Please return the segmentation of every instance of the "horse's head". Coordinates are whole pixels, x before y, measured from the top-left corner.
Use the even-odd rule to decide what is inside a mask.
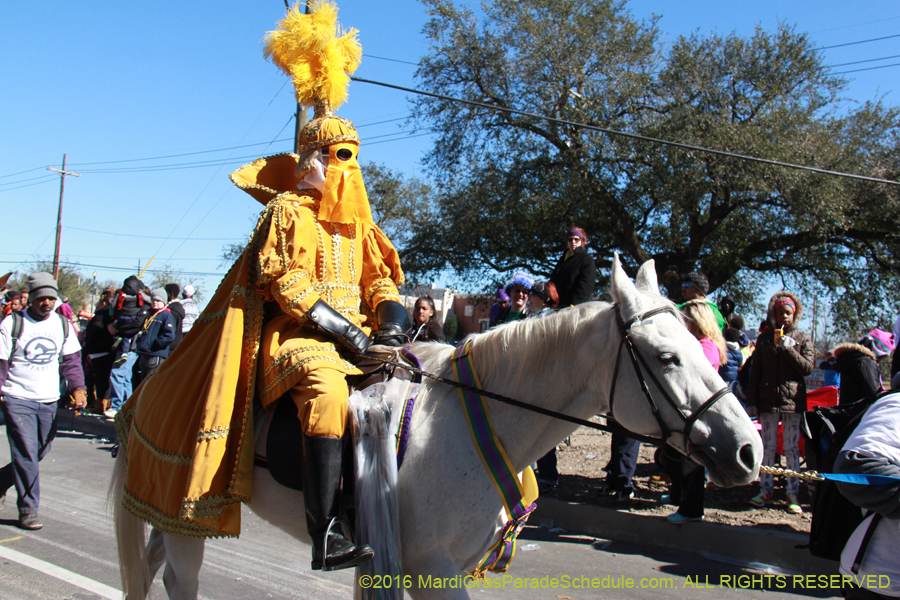
[[[665,439],[668,445],[706,467],[712,482],[723,486],[743,485],[757,479],[762,452],[761,439],[736,397],[725,389],[725,384],[705,357],[698,341],[686,328],[675,306],[660,295],[653,260],[641,266],[634,284],[629,279],[615,256],[611,282],[611,293],[616,305],[616,324],[611,328],[621,336],[615,343],[618,348],[615,371],[611,384],[610,410],[617,421],[632,432]]]

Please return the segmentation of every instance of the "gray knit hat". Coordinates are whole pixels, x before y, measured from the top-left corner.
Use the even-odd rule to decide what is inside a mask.
[[[58,287],[57,282],[50,273],[42,272],[30,274],[28,278],[29,301],[32,302],[45,297],[50,297],[56,299],[58,296]]]
[[[167,301],[167,292],[165,288],[158,288],[151,291],[151,301],[159,301],[165,304]]]

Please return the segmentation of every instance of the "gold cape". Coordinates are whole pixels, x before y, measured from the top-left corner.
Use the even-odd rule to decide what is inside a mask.
[[[251,499],[254,443],[253,402],[257,394],[264,407],[279,397],[311,369],[323,364],[349,374],[359,372],[342,358],[332,343],[305,325],[305,313],[320,297],[356,324],[362,326],[367,317],[360,315],[360,299],[372,310],[385,299],[399,300],[396,287],[404,281],[397,254],[385,235],[372,222],[332,223],[317,219],[321,194],[307,190],[297,191],[294,169],[299,157],[290,153],[258,159],[230,175],[233,182],[266,206],[246,248],[178,348],[141,384],[116,417],[116,426],[127,462],[124,507],[162,531],[192,537],[238,536],[240,532],[240,503]]]

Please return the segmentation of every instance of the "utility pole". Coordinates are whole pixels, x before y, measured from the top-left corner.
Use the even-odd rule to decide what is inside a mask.
[[[48,165],[47,170],[60,173],[61,177],[61,181],[58,210],[58,215],[56,233],[56,238],[53,265],[53,275],[54,279],[59,280],[59,259],[61,239],[63,201],[65,176],[69,175],[78,177],[82,174],[66,171],[66,154],[64,154],[62,164],[62,170],[58,170],[49,166]]]
[[[294,153],[298,153],[300,148],[299,139],[300,135],[308,120],[308,113],[306,108],[298,102],[296,107],[295,122]],[[304,3],[305,7],[305,14],[309,14],[309,0]],[[288,0],[284,0],[285,5],[288,10],[290,10]]]

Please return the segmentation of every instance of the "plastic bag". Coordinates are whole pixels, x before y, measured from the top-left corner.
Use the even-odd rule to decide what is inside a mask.
[[[367,543],[374,549],[374,558],[356,568],[357,581],[379,581],[379,588],[356,586],[355,600],[402,600],[403,594],[400,539],[399,504],[397,485],[396,433],[404,400],[414,395],[419,385],[404,381],[393,380],[373,385],[352,395],[349,400],[355,457],[356,539],[357,544]]]

